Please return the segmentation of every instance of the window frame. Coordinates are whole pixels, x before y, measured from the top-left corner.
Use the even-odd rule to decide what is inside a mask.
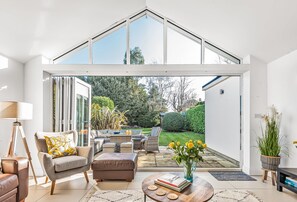
[[[88,50],[89,56],[89,60],[88,64],[93,64],[93,56],[92,51],[93,49],[92,44],[97,41],[109,34],[116,31],[126,25],[126,42],[127,64],[125,65],[130,65],[130,24],[136,20],[146,15],[163,24],[163,64],[167,64],[167,46],[168,48],[167,42],[168,42],[167,38],[168,34],[167,33],[167,29],[170,28],[185,36],[201,45],[201,63],[199,64],[204,64],[205,58],[205,48],[207,48],[221,56],[226,58],[236,64],[241,64],[242,59],[219,47],[202,37],[194,33],[179,25],[172,20],[165,17],[151,10],[146,8],[137,13],[130,16],[119,21],[108,28],[104,30],[80,44],[60,55],[52,59],[52,64],[56,64],[63,59],[66,55],[71,54],[75,51],[79,50],[87,44],[89,51]]]

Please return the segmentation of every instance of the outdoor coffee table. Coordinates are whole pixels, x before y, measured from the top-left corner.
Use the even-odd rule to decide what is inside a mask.
[[[144,201],[146,202],[146,198],[147,196],[152,199],[159,202],[200,202],[207,201],[211,199],[214,193],[214,190],[212,185],[208,182],[198,177],[194,177],[194,181],[193,181],[192,185],[191,185],[181,192],[177,192],[168,188],[159,185],[155,185],[160,189],[162,189],[167,193],[163,196],[158,196],[155,191],[150,191],[147,187],[154,184],[154,180],[161,176],[165,174],[166,173],[159,173],[150,176],[144,179],[142,183],[142,189],[144,193]],[[168,193],[173,193],[179,196],[177,200],[171,200],[167,198]],[[173,173],[182,177],[184,175],[181,173]]]

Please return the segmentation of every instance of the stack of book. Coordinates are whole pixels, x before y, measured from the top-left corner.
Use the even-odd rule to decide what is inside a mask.
[[[157,184],[173,190],[179,192],[183,191],[186,188],[190,185],[191,185],[191,183],[183,178],[173,174],[165,174],[160,177],[156,179],[155,180],[155,184]]]
[[[286,177],[285,182],[285,184],[287,184],[296,188],[297,188],[297,180],[295,179],[291,179],[293,178]]]

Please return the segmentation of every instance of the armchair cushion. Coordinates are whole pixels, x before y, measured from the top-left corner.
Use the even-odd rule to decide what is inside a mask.
[[[64,156],[66,157],[57,158],[53,159],[55,170],[55,172],[60,172],[69,170],[85,166],[88,164],[88,159],[86,157],[78,156]]]

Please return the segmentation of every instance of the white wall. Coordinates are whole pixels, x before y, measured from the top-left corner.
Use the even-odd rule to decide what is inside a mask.
[[[243,159],[242,164],[243,171],[251,175],[261,175],[260,153],[257,147],[257,139],[261,134],[261,128],[260,123],[261,119],[258,118],[260,115],[266,113],[267,109],[267,64],[256,58],[252,56],[248,56],[244,58],[243,64],[250,64],[250,71],[243,74],[243,83],[242,87],[243,91],[243,114],[242,121],[243,119],[242,138],[243,142],[242,147],[242,155]]]
[[[272,62],[268,64],[268,106],[275,105],[282,114],[281,131],[281,136],[285,136],[282,141],[283,145],[288,148],[289,157],[284,156],[281,160],[281,166],[286,167],[297,167],[297,148],[291,143],[295,140],[297,140],[297,50]]]
[[[0,69],[0,89],[5,86],[8,88],[0,90],[0,101],[11,101],[9,100],[18,101],[23,101],[23,64],[22,64],[11,59],[8,59],[8,68],[4,69]],[[13,120],[6,120],[0,119],[0,132],[1,130],[0,139],[0,157],[4,157],[7,153],[9,140],[11,135],[12,126]],[[20,149],[19,149],[15,152],[20,153],[21,153]],[[20,137],[17,142],[20,143]]]
[[[217,151],[238,161],[240,161],[240,77],[230,77],[225,80],[213,86],[206,90],[205,95],[205,140],[209,147]],[[224,94],[220,94],[220,89],[224,89]]]
[[[36,175],[43,175],[43,171],[39,162],[37,154],[37,149],[35,144],[34,135],[37,131],[43,131],[43,76],[42,61],[42,57],[40,56],[35,58],[34,58],[26,63],[24,69],[24,97],[25,101],[33,104],[33,119],[31,120],[25,121],[25,133],[27,138],[28,144],[31,154]]]

